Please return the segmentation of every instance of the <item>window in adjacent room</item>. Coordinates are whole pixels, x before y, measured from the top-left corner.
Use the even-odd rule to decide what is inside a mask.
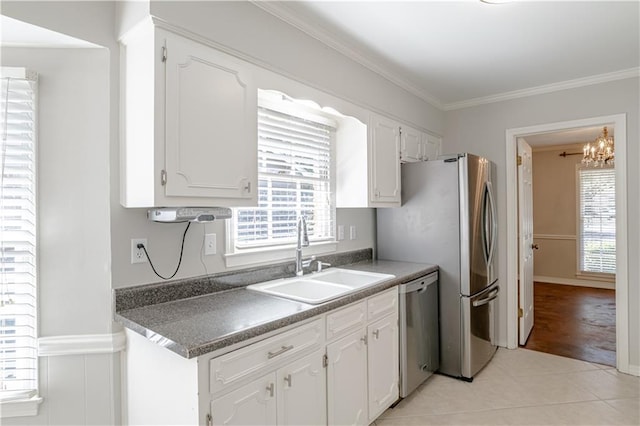
[[[260,91],[258,106],[258,192],[259,204],[257,208],[236,208],[232,224],[232,252],[252,251],[288,247],[296,243],[298,217],[302,216],[306,218],[309,239],[312,245],[319,242],[335,240],[335,206],[333,162],[336,121],[328,114],[319,109],[298,103],[277,92]]]
[[[615,168],[578,168],[579,226],[579,267],[580,273],[598,274],[616,274],[616,216],[615,193]]]
[[[2,261],[0,272],[0,403],[29,399],[37,393],[37,303],[36,216],[36,76],[23,69],[3,67],[1,77],[0,110],[1,147],[0,158],[1,175],[0,204],[0,246]]]

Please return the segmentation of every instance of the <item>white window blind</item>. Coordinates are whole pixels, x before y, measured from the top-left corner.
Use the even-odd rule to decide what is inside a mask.
[[[236,208],[235,227],[235,245],[237,249],[286,244],[290,244],[296,241],[296,230],[297,218],[301,215],[306,217],[310,242],[333,239],[335,207],[332,201],[331,144],[335,129],[328,120],[308,114],[295,115],[290,108],[278,108],[267,106],[262,102],[258,109],[258,187],[259,208]]]
[[[580,270],[584,272],[590,272],[614,274],[616,270],[616,236],[615,219],[616,215],[615,202],[615,168],[583,168],[578,170],[580,256]]]
[[[0,110],[1,145],[0,234],[0,247],[2,259],[0,280],[0,400],[9,400],[31,396],[37,387],[36,270],[36,136],[35,128],[36,112],[36,83],[33,75],[28,79],[26,70],[2,68]]]

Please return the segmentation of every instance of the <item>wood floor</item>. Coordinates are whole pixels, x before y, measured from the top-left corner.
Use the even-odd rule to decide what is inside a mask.
[[[612,290],[535,282],[534,287],[534,328],[524,348],[611,366],[615,366],[616,357],[615,322],[615,291]]]

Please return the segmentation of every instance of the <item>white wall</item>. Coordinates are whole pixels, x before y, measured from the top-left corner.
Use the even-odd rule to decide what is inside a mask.
[[[109,52],[105,49],[68,49],[2,48],[2,66],[22,66],[39,73],[38,94],[39,109],[38,126],[38,199],[39,227],[38,250],[39,276],[39,338],[46,338],[74,335],[99,335],[112,333],[110,253],[109,157]],[[119,418],[119,397],[112,390],[118,385],[119,365],[116,354],[71,354],[40,358],[40,392],[44,399],[37,417],[3,419],[2,424],[115,424]]]
[[[627,155],[628,191],[627,198],[629,279],[629,363],[637,369],[640,365],[640,268],[640,223],[637,219],[640,215],[640,174],[637,165],[640,159],[639,138],[639,107],[638,103],[639,80],[634,78],[556,92],[447,112],[445,116],[445,142],[442,152],[471,152],[485,156],[498,165],[498,200],[500,264],[500,281],[506,282],[506,202],[504,195],[506,191],[505,174],[506,161],[505,152],[505,133],[507,129],[623,113],[627,113]],[[504,293],[500,301],[501,317],[506,319],[506,300]],[[506,322],[501,324],[501,342],[506,345]]]

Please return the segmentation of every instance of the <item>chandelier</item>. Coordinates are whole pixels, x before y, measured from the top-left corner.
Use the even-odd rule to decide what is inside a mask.
[[[586,166],[598,167],[602,167],[605,165],[609,165],[613,166],[615,158],[613,137],[608,135],[607,127],[605,125],[602,135],[597,138],[594,142],[590,142],[585,145],[583,149],[583,155],[582,164]]]

